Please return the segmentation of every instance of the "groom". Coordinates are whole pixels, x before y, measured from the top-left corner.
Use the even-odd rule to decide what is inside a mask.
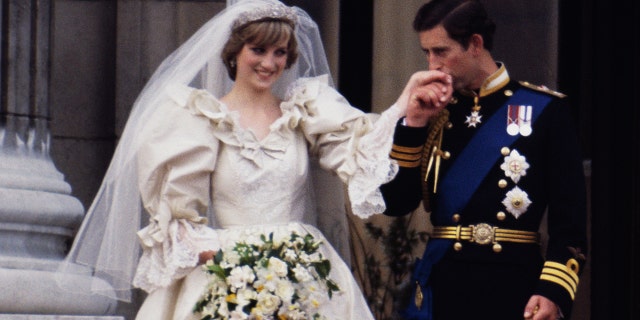
[[[406,319],[444,319],[448,320],[478,318],[505,319],[552,319],[569,318],[585,259],[586,245],[586,203],[585,186],[578,140],[564,95],[539,86],[512,80],[505,65],[494,60],[491,53],[495,25],[480,2],[472,0],[432,0],[423,5],[415,16],[414,25],[430,69],[451,76],[454,93],[446,106],[430,103],[443,94],[435,90],[427,93],[433,99],[423,99],[424,93],[414,96],[420,103],[410,104],[406,118],[397,125],[391,157],[398,161],[401,169],[395,179],[382,187],[387,207],[385,214],[393,216],[405,215],[417,208],[421,201],[431,217],[434,229],[422,259],[417,260],[412,278],[412,299],[404,313]],[[548,216],[548,243],[546,252],[541,254],[539,228],[546,212]]]

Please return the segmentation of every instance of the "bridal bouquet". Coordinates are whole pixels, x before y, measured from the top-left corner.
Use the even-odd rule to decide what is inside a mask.
[[[214,259],[208,261],[203,267],[209,278],[207,289],[194,308],[194,313],[198,314],[201,320],[216,319],[324,319],[317,309],[332,297],[333,293],[340,290],[336,283],[328,278],[331,266],[329,260],[323,258],[318,249],[321,244],[311,234],[301,235],[294,232],[282,239],[273,240],[273,234],[259,236],[258,240],[238,242],[234,246],[218,251]]]

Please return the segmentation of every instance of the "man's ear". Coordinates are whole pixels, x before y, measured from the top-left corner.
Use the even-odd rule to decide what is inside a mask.
[[[471,52],[475,55],[479,54],[484,48],[484,41],[481,35],[479,34],[472,34],[469,40],[469,49],[473,51]]]

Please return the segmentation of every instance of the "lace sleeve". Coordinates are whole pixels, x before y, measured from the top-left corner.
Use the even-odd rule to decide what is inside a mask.
[[[379,116],[373,125],[373,129],[363,136],[360,140],[358,144],[356,156],[357,168],[352,177],[348,185],[348,192],[352,208],[354,214],[362,218],[366,218],[374,214],[384,212],[386,207],[380,191],[379,186],[392,180],[398,172],[398,164],[388,156],[392,147],[394,130],[397,122],[402,116],[402,111],[397,106],[393,105]]]
[[[184,219],[175,219],[169,223],[167,235],[162,242],[153,242],[152,246],[143,246],[143,252],[133,281],[133,285],[148,292],[167,286],[174,280],[182,278],[192,271],[198,265],[198,256],[200,252],[208,250],[216,250],[220,248],[220,242],[217,234],[213,229],[201,224],[194,224]]]
[[[311,154],[318,156],[321,167],[336,173],[342,181],[348,184],[348,193],[353,213],[362,218],[385,211],[385,205],[378,187],[391,180],[397,172],[397,164],[389,158],[395,125],[402,115],[402,111],[394,105],[380,115],[366,114],[350,105],[347,100],[325,82],[322,76],[299,81],[290,92],[290,101],[295,107],[294,113],[300,114],[300,124],[311,147]]]

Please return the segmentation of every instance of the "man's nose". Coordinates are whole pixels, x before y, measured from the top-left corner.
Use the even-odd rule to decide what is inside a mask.
[[[430,70],[440,70],[440,69],[442,65],[439,61],[439,59],[432,57],[434,56],[429,56],[427,59],[427,63],[429,71]]]

